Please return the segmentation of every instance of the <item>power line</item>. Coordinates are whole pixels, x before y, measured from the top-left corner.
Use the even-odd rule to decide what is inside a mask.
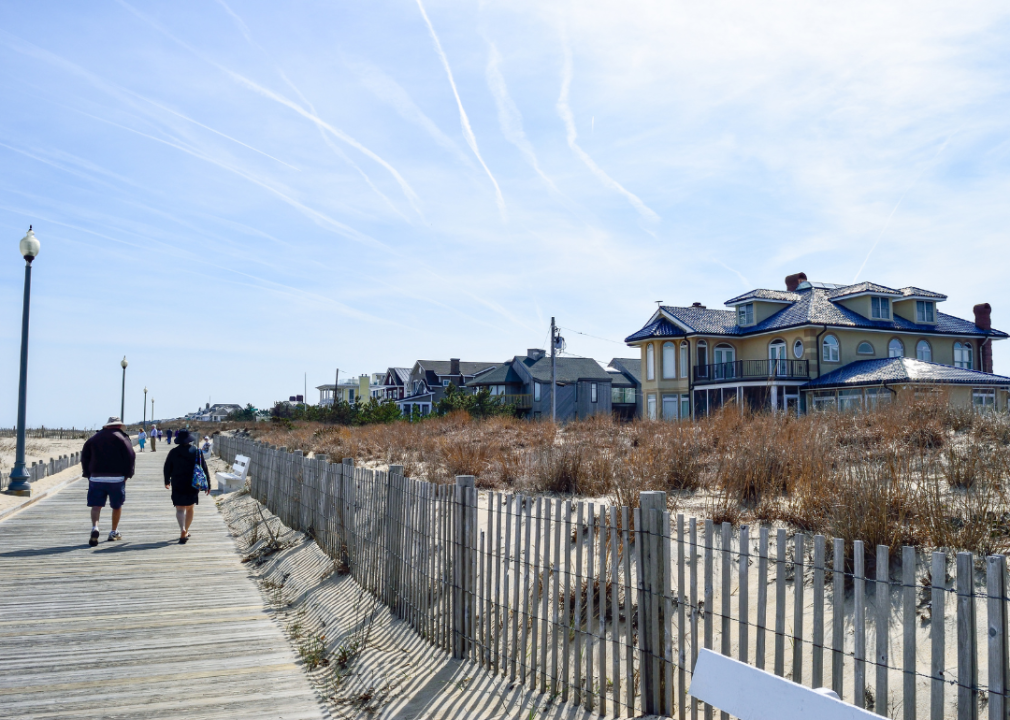
[[[570,328],[559,326],[562,329],[567,330],[576,334],[581,335],[603,341],[621,345],[623,346],[627,344],[626,343],[593,335],[579,331]]]

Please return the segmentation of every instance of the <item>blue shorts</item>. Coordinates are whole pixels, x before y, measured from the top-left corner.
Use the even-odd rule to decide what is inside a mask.
[[[89,480],[89,484],[87,496],[87,505],[90,507],[105,507],[107,498],[112,509],[118,509],[122,507],[125,501],[125,481],[117,482],[95,482]]]

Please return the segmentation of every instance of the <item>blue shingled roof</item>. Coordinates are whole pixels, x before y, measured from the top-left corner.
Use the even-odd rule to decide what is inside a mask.
[[[809,389],[901,383],[942,384],[953,384],[983,386],[1010,386],[1010,378],[974,370],[962,369],[936,363],[920,361],[915,359],[902,357],[898,358],[870,359],[854,362],[806,383],[802,388]]]
[[[973,322],[938,312],[936,324],[919,324],[896,315],[891,320],[875,320],[867,318],[832,300],[839,290],[813,287],[793,294],[800,298],[778,312],[753,326],[742,328],[736,324],[736,312],[729,310],[717,310],[698,307],[684,307],[662,306],[662,311],[689,328],[691,334],[734,336],[743,336],[807,325],[818,325],[909,332],[927,335],[947,334],[951,335],[1006,338],[1007,334],[998,330],[984,331]],[[626,338],[626,342],[662,337],[676,337],[688,334],[665,318],[659,317],[637,332]],[[857,286],[849,286],[840,290],[848,291]],[[862,288],[873,283],[859,283]]]
[[[765,289],[755,289],[726,301],[724,305],[731,305],[753,299],[759,300],[780,301],[792,302],[800,299],[801,295],[797,292],[784,291]]]
[[[667,337],[682,336],[686,335],[685,331],[675,325],[665,318],[660,317],[626,339],[627,342],[655,337]]]

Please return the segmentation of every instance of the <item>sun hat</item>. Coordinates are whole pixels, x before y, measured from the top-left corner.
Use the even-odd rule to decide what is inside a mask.
[[[117,416],[110,416],[107,422],[103,425],[103,429],[109,427],[122,426],[123,424],[122,420]]]
[[[182,429],[175,433],[175,440],[176,444],[184,444],[193,442],[196,438],[186,429]]]

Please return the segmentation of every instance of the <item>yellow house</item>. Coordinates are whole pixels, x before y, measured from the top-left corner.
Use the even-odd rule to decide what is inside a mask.
[[[912,286],[897,290],[869,282],[847,285],[809,282],[803,272],[786,278],[786,290],[757,289],[726,301],[729,310],[707,308],[698,302],[688,307],[660,306],[642,329],[625,339],[641,351],[643,415],[651,419],[674,419],[705,416],[728,402],[772,411],[871,406],[902,393],[947,388],[953,401],[1006,409],[1010,378],[993,375],[991,343],[1009,336],[991,327],[989,304],[975,305],[975,322],[946,315],[936,308],[947,296]]]

